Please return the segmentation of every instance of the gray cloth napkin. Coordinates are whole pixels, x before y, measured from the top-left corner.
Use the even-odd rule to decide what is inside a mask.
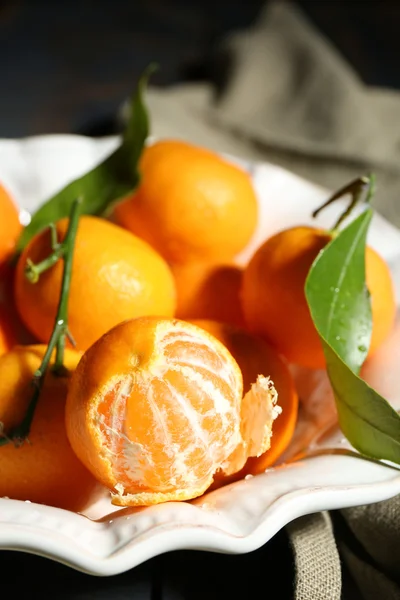
[[[400,208],[397,202],[400,185],[400,127],[400,95],[393,91],[367,88],[333,48],[306,20],[296,7],[287,2],[277,2],[268,6],[252,29],[233,34],[223,42],[215,59],[217,77],[215,85],[184,85],[162,90],[151,88],[148,97],[154,135],[182,138],[246,158],[273,162],[328,188],[336,189],[352,178],[370,171],[377,173],[379,185],[375,204],[381,213],[400,226]],[[400,497],[388,501],[331,514],[323,513],[299,519],[287,527],[295,561],[294,590],[296,600],[332,600],[358,597],[368,599],[400,599]],[[350,574],[353,592],[342,583],[341,574],[344,569]]]
[[[265,160],[281,165],[323,186],[334,189],[362,173],[373,171],[377,174],[379,185],[377,203],[383,215],[400,225],[400,207],[397,202],[400,178],[400,129],[395,126],[400,120],[400,93],[389,90],[366,87],[328,42],[312,27],[297,8],[288,2],[276,2],[268,6],[252,29],[232,34],[223,42],[215,59],[218,81],[217,85],[179,85],[166,90],[152,89],[149,98],[153,119],[153,132],[157,135],[177,136],[208,145],[220,151],[234,152],[247,158]]]

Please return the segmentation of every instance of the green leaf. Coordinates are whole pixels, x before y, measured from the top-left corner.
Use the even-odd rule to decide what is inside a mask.
[[[398,414],[389,403],[357,375],[352,372],[349,368],[334,352],[326,342],[324,347],[327,364],[328,373],[335,397],[340,426],[345,436],[356,449],[362,453],[373,458],[384,459],[400,464],[400,418]]]
[[[150,64],[138,82],[136,93],[132,97],[129,109],[129,115],[127,124],[123,136],[123,142],[122,151],[128,153],[132,165],[136,170],[136,174],[139,179],[139,174],[137,168],[138,163],[143,149],[144,143],[149,134],[150,127],[148,111],[144,103],[144,96],[148,81],[150,77],[158,67],[154,64]]]
[[[116,202],[131,193],[139,183],[138,163],[147,137],[149,133],[149,119],[143,97],[148,80],[155,67],[150,65],[138,82],[137,89],[132,98],[131,102],[129,119],[123,135],[121,145],[107,158],[103,162],[81,177],[73,181],[45,202],[34,214],[30,223],[23,231],[17,244],[17,252],[21,251],[36,233],[47,227],[51,223],[69,215],[74,200],[78,197],[82,198],[81,214],[104,215],[112,206]]]
[[[308,277],[306,284],[306,295],[314,322],[321,337],[326,340],[353,371],[358,372],[368,353],[372,327],[370,298],[365,283],[365,247],[367,231],[372,217],[372,210],[367,210],[338,235],[321,253],[314,263]]]
[[[365,283],[365,249],[367,232],[372,216],[372,210],[367,210],[336,236],[317,257],[309,273],[305,287],[306,296],[312,317],[323,344],[328,374],[334,393],[341,430],[355,449],[370,457],[389,460],[400,464],[400,417],[388,402],[359,377],[358,373],[367,353],[372,327],[370,302]]]

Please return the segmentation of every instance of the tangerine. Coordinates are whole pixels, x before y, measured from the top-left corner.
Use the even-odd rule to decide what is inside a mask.
[[[74,251],[72,275],[68,308],[68,322],[79,349],[85,350],[110,328],[121,321],[137,316],[154,314],[171,316],[175,313],[176,296],[174,280],[168,265],[160,255],[144,241],[114,224],[93,216],[82,216],[79,221]],[[15,300],[20,316],[30,331],[42,342],[48,342],[54,325],[60,294],[63,269],[62,260],[58,262],[48,270],[42,273],[37,283],[31,284],[24,275],[28,259],[37,264],[52,253],[50,231],[44,230],[32,239],[19,258],[15,280]],[[65,238],[69,219],[62,219],[56,225],[59,242]]]
[[[184,320],[193,319],[212,319],[239,325],[245,325],[241,307],[240,292],[242,281],[243,269],[231,263],[226,264],[203,262],[191,262],[189,263],[179,263],[171,265],[177,291],[177,304],[176,317]]]
[[[11,316],[6,308],[2,305],[0,305],[0,356],[5,353],[9,350],[16,344],[17,340],[16,333],[11,323]]]
[[[1,265],[10,258],[14,250],[22,228],[19,218],[18,210],[8,191],[0,184],[0,257],[0,265]]]
[[[261,335],[271,343],[291,362],[310,368],[325,368],[325,360],[322,345],[310,314],[304,291],[305,282],[310,269],[319,252],[331,241],[332,236],[328,231],[306,226],[300,226],[281,231],[265,241],[252,257],[244,272],[241,298],[245,321],[250,330]],[[366,247],[366,282],[371,295],[373,328],[369,357],[382,345],[393,327],[396,309],[395,293],[389,267],[372,247]]]
[[[34,416],[28,441],[18,448],[12,442],[0,447],[0,497],[5,496],[15,499],[30,501],[72,510],[79,510],[85,506],[98,486],[97,482],[76,457],[68,441],[65,428],[65,406],[69,376],[56,376],[49,370],[45,378]],[[0,357],[0,421],[6,433],[21,423],[33,392],[32,382],[35,372],[39,367],[47,348],[43,345],[19,346]],[[65,350],[65,366],[71,373],[76,367],[82,354],[72,350]]]
[[[244,170],[209,150],[179,140],[163,140],[155,143],[144,150],[140,163],[141,182],[134,195],[115,206],[114,217],[119,224],[146,240],[170,262],[183,262],[197,260],[229,260],[243,249],[251,238],[256,226],[258,214],[257,199],[249,176]]]
[[[250,401],[242,400],[242,376],[237,363],[224,345],[204,330],[184,321],[151,317],[143,317],[119,324],[99,339],[84,355],[72,379],[67,401],[66,414],[67,432],[72,446],[80,459],[104,485],[112,491],[112,503],[119,505],[149,505],[167,501],[186,500],[199,496],[209,488],[217,471],[221,470],[227,474],[240,470],[248,456],[264,452],[268,448],[273,420],[276,415],[276,393],[269,380],[261,377],[246,396],[251,396],[251,411],[244,420],[241,411],[243,405],[248,406]]]
[[[35,341],[26,329],[20,319],[14,303],[13,292],[14,269],[10,263],[6,263],[1,270],[0,277],[0,356],[11,349],[14,345],[21,344],[30,344]]]
[[[261,473],[268,467],[274,464],[287,448],[292,438],[296,426],[299,400],[294,381],[285,359],[272,347],[261,338],[252,334],[241,328],[225,323],[209,320],[196,319],[191,322],[207,331],[222,342],[236,360],[242,372],[244,388],[244,393],[248,392],[259,375],[269,376],[277,392],[282,413],[274,424],[270,447],[265,453],[258,457],[252,457],[248,459],[239,477],[249,473],[254,474]]]

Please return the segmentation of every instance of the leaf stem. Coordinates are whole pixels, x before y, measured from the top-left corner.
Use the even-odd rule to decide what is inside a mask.
[[[68,229],[64,241],[59,244],[54,233],[56,229],[50,225],[53,252],[49,257],[37,265],[31,264],[34,270],[32,272],[38,275],[55,264],[62,257],[64,261],[63,275],[59,302],[53,330],[40,366],[34,374],[33,382],[34,390],[26,411],[20,424],[13,429],[7,436],[4,432],[1,424],[0,430],[0,447],[12,441],[17,447],[23,444],[28,438],[36,408],[53,351],[56,351],[55,361],[53,370],[57,375],[65,374],[64,363],[64,355],[66,336],[72,337],[68,329],[68,303],[72,271],[73,255],[80,211],[81,199],[77,198],[72,205]],[[28,279],[33,280],[27,275]]]
[[[351,195],[351,199],[350,203],[344,212],[339,217],[331,230],[332,234],[337,234],[341,225],[352,213],[356,205],[362,202],[368,205],[370,204],[375,192],[375,188],[376,180],[375,176],[372,172],[371,174],[355,179],[337,191],[323,204],[312,213],[313,218],[317,217],[320,212],[337,200],[347,195]]]

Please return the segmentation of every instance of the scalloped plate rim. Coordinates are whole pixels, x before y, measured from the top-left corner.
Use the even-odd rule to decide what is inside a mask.
[[[336,483],[306,486],[279,494],[261,510],[254,527],[247,533],[236,535],[206,522],[205,513],[188,511],[191,515],[196,515],[197,522],[173,522],[168,525],[162,522],[144,530],[139,536],[126,536],[121,542],[121,535],[129,529],[121,524],[126,517],[118,515],[108,523],[93,520],[52,507],[29,504],[20,501],[0,499],[0,549],[19,550],[46,557],[87,573],[105,576],[121,573],[163,552],[180,549],[191,549],[227,553],[248,553],[261,546],[290,521],[309,512],[342,508],[384,500],[400,493],[400,474],[393,474],[393,469],[384,465],[364,464],[360,471],[365,471],[366,476],[371,473],[372,481],[368,483]],[[91,138],[70,134],[52,134],[15,140],[11,139],[0,140],[0,158],[10,151],[19,154],[22,161],[33,169],[33,149],[39,154],[34,158],[40,162],[40,150],[46,154],[51,146],[58,145],[58,152],[66,144],[79,146],[87,153],[83,169],[101,159],[117,144],[118,137]],[[328,467],[349,460],[343,457],[324,456],[305,460],[272,470],[274,474],[272,478],[267,473],[256,477],[246,485],[269,492],[269,481],[275,477],[277,488],[288,480],[286,474],[298,474],[298,469],[312,472],[310,465],[324,464],[320,474],[325,474]],[[277,166],[229,157],[245,166],[253,176],[264,169],[264,175],[276,176],[279,186],[284,181],[290,181],[292,186],[303,186],[303,191],[320,196],[325,193],[323,189]],[[243,496],[241,504],[232,512],[232,506],[225,504],[226,513],[213,511],[234,528],[240,529],[240,509],[246,508],[245,481],[222,488],[233,498]],[[93,549],[98,547],[89,539],[84,542],[67,535],[63,530],[74,526],[75,518],[80,525],[83,536],[100,535],[104,548],[102,555],[86,549],[85,544]],[[10,162],[8,172],[4,160],[0,167],[0,176],[12,191],[18,189],[17,178],[23,179],[22,172],[16,175]],[[178,516],[186,510],[177,502],[146,509],[148,515],[159,515],[173,510]],[[146,518],[143,513],[133,515],[129,526]],[[216,498],[223,497],[222,490],[209,493],[206,497]],[[345,462],[342,477],[347,478],[346,469],[349,462]],[[52,527],[43,527],[45,519],[52,523]],[[34,519],[32,523],[26,523],[26,514]],[[257,500],[257,496],[248,492],[248,498]],[[23,521],[11,518],[17,513]],[[75,177],[80,168],[75,168]],[[400,254],[400,245],[396,256]],[[389,223],[387,231],[391,232]]]

